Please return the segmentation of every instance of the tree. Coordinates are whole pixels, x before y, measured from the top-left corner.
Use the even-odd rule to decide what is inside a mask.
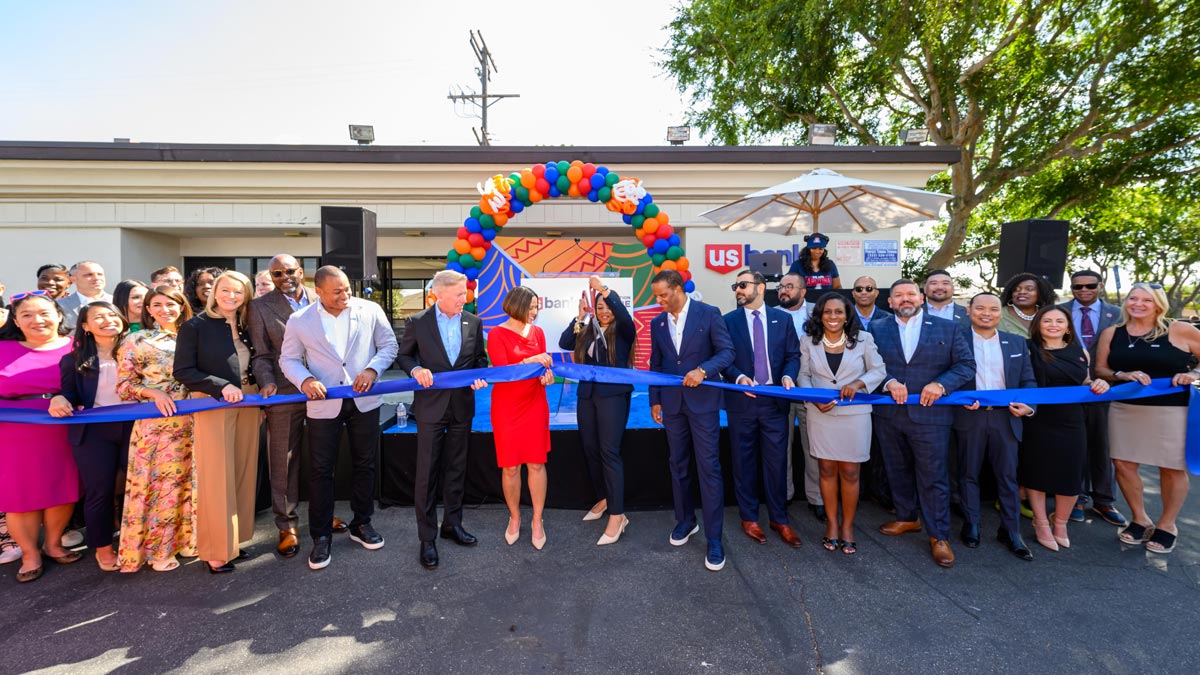
[[[926,264],[935,269],[988,251],[962,250],[974,211],[1016,183],[1031,181],[1048,169],[1057,169],[1061,178],[1089,176],[1095,189],[1114,190],[1165,172],[1195,175],[1195,143],[1200,140],[1200,0],[761,0],[735,3],[724,0],[696,0],[680,9],[669,27],[671,39],[663,66],[696,103],[690,121],[726,145],[777,137],[795,143],[812,123],[839,120],[839,132],[869,146],[897,142],[899,129],[926,128],[933,143],[960,147],[961,157],[944,178],[951,194],[945,236]],[[1069,207],[1089,184],[1061,183],[1044,193],[1069,196],[1047,202],[1045,216]]]

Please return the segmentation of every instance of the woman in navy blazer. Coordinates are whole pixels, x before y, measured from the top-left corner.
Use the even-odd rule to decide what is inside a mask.
[[[129,324],[115,305],[101,301],[86,305],[80,312],[71,353],[65,354],[60,362],[61,393],[52,398],[48,412],[55,417],[70,417],[74,411],[123,403],[117,393],[117,347],[129,331]],[[122,484],[133,422],[100,422],[69,425],[68,435],[83,487],[83,506],[86,529],[85,543],[94,550],[98,566],[104,571],[116,571],[119,567],[117,555],[113,548],[115,497],[119,476]]]
[[[608,510],[609,518],[606,528],[596,545],[612,544],[618,540],[628,522],[623,509],[624,477],[621,449],[623,434],[629,417],[632,385],[585,382],[579,384],[578,407],[578,422],[582,445],[595,491],[601,498],[584,516],[584,521],[597,520]],[[634,321],[617,293],[604,285],[598,276],[592,275],[589,280],[593,301],[595,321],[587,321],[587,302],[581,299],[578,318],[565,329],[559,340],[560,348],[574,351],[574,361],[581,364],[629,368],[636,332]]]

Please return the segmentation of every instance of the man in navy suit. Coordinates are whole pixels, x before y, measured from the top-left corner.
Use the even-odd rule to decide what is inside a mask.
[[[895,314],[894,318],[877,320],[871,323],[871,331],[887,368],[887,376],[881,389],[892,397],[896,405],[873,405],[874,426],[883,454],[898,520],[885,523],[879,530],[885,535],[897,535],[922,529],[919,514],[923,514],[930,536],[931,551],[936,564],[945,567],[953,566],[954,556],[948,541],[950,524],[947,460],[953,415],[949,407],[932,405],[940,398],[974,380],[975,366],[964,328],[955,322],[924,315],[922,293],[916,283],[906,278],[892,283],[889,303]],[[919,394],[919,406],[905,405],[910,392]]]
[[[716,308],[689,298],[683,288],[683,277],[675,270],[662,270],[652,280],[652,292],[664,311],[651,321],[650,371],[683,376],[683,387],[650,387],[651,413],[655,421],[664,425],[668,441],[676,524],[669,541],[673,545],[682,547],[697,530],[692,484],[698,477],[707,546],[705,566],[715,572],[724,566],[725,557],[721,540],[724,494],[719,455],[719,413],[723,393],[717,388],[699,386],[704,380],[719,381],[721,372],[733,362],[734,351],[725,322]]]
[[[786,511],[788,426],[789,401],[785,399],[728,391],[724,393],[731,440],[734,484],[744,533],[758,543],[765,544],[767,539],[758,522],[760,485],[759,480],[760,465],[770,525],[789,546],[799,547],[802,541],[789,525]],[[738,308],[723,316],[735,350],[734,362],[722,372],[726,381],[749,386],[777,384],[792,389],[800,367],[799,341],[791,316],[781,310],[764,305],[765,279],[758,271],[742,270],[732,286]]]
[[[1035,414],[1034,407],[1015,402],[1005,406],[983,406],[977,401],[963,409],[955,409],[953,426],[957,440],[960,494],[965,520],[961,533],[962,542],[971,549],[980,544],[980,506],[979,477],[985,458],[989,461],[997,480],[1002,524],[997,533],[997,539],[1023,560],[1033,560],[1032,553],[1022,540],[1019,531],[1019,501],[1017,477],[1018,445],[1022,437],[1023,421],[1019,418]],[[1033,388],[1037,386],[1025,340],[1020,336],[996,330],[1001,317],[1002,307],[999,297],[990,293],[979,293],[971,299],[967,310],[971,325],[969,345],[975,360],[976,370],[974,381],[966,384],[963,389],[987,390]]]
[[[931,272],[926,279],[924,289],[926,300],[923,310],[925,315],[955,321],[966,327],[970,325],[966,309],[954,302],[953,297],[955,291],[952,278],[946,270],[937,269]]]

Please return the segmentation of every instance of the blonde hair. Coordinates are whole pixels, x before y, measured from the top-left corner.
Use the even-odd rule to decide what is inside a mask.
[[[1126,306],[1129,297],[1134,290],[1141,290],[1150,295],[1156,308],[1153,327],[1150,332],[1141,338],[1147,341],[1153,341],[1162,336],[1169,334],[1170,321],[1167,317],[1170,305],[1166,294],[1162,287],[1155,288],[1147,282],[1135,282],[1131,287],[1126,296],[1126,303],[1122,303],[1120,320],[1115,326],[1120,327],[1127,325],[1130,319]]]
[[[254,296],[254,290],[252,282],[246,275],[234,270],[229,270],[222,273],[214,279],[213,286],[205,306],[205,314],[211,318],[224,318],[217,309],[217,291],[222,280],[229,279],[241,286],[244,292],[243,302],[237,311],[237,320],[239,328],[247,327],[249,302]]]

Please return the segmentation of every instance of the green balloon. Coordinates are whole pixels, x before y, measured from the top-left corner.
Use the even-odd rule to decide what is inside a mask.
[[[525,198],[527,199],[522,200],[523,205],[526,207],[530,207],[533,205],[533,201],[531,199]]]
[[[464,304],[464,308],[467,312],[474,313],[476,312],[476,302]]]
[[[528,189],[518,185],[514,189],[513,193],[515,198],[522,202],[524,202],[528,199],[529,193]]]
[[[496,225],[494,217],[491,215],[484,214],[478,218],[479,221],[482,227],[488,229],[493,229]]]
[[[613,172],[611,172],[606,175],[605,181],[607,186],[611,187],[620,181],[619,175]]]
[[[666,258],[673,261],[677,260],[684,255],[684,250],[679,246],[671,246],[666,253]]]
[[[473,206],[470,211],[470,217],[478,219],[484,214],[479,206]]]
[[[461,265],[465,269],[476,267],[478,262],[468,253],[462,255],[459,261]]]
[[[660,212],[660,209],[657,204],[651,203],[644,207],[643,213],[648,218],[657,216]]]
[[[510,174],[508,178],[511,183],[516,184],[520,183],[521,175],[515,172]]]
[[[571,184],[569,178],[564,175],[560,175],[557,179],[555,184],[561,194],[567,194]]]
[[[610,201],[611,197],[611,188],[606,186],[601,188],[597,191],[598,195],[599,201],[603,203]]]
[[[633,215],[631,219],[631,224],[635,229],[639,229],[644,223],[646,216],[640,214],[636,215]]]
[[[566,161],[559,161],[557,164],[557,169],[560,175],[565,175],[570,167],[570,163]]]
[[[656,253],[651,256],[652,263],[656,266],[661,266],[666,259],[665,254]]]

